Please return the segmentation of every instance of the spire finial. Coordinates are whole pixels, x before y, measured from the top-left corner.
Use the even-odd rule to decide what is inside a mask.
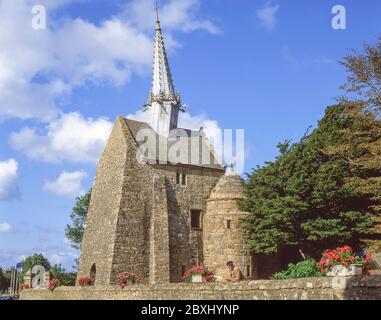
[[[159,8],[157,0],[156,2],[156,11],[157,21],[159,22],[160,21],[159,18]]]
[[[234,166],[233,163],[230,163],[230,164],[227,169],[226,175],[234,175],[236,174],[234,170]]]
[[[161,29],[160,25],[159,12],[159,8],[157,0],[156,3],[156,14],[157,18],[156,23],[156,30],[160,30]]]

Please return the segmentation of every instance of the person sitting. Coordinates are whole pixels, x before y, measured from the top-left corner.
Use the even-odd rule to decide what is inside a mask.
[[[226,264],[228,269],[228,273],[224,278],[225,281],[230,282],[238,282],[244,279],[243,275],[241,271],[238,267],[235,266],[233,261],[228,261]]]

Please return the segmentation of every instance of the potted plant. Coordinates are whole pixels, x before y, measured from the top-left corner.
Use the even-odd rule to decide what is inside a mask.
[[[215,280],[215,273],[212,269],[207,267],[203,265],[196,265],[191,268],[191,269],[186,271],[183,276],[184,282],[193,283],[205,283],[214,282]]]
[[[54,278],[52,279],[48,282],[47,288],[53,292],[55,289],[56,288],[60,286],[60,283],[58,279]]]
[[[348,276],[367,275],[372,267],[370,263],[372,256],[369,254],[365,256],[359,256],[354,253],[351,247],[347,246],[339,247],[335,249],[327,250],[324,251],[321,259],[318,263],[321,272],[325,272],[328,276]]]
[[[121,272],[123,273],[119,273],[116,278],[116,282],[122,289],[128,285],[130,285],[135,284],[136,280],[136,274],[131,272]]]
[[[87,275],[83,275],[85,276],[80,276],[78,280],[78,282],[81,287],[90,286],[93,284],[92,277]]]
[[[30,286],[28,284],[25,284],[21,285],[21,289],[20,287],[21,291],[24,290],[30,289]]]

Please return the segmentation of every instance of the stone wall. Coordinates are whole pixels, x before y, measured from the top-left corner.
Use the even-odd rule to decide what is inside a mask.
[[[205,264],[214,269],[218,280],[222,280],[223,276],[227,274],[227,269],[226,262],[230,260],[234,261],[234,264],[242,271],[243,275],[246,279],[250,279],[253,275],[251,254],[248,245],[247,237],[244,236],[243,231],[240,225],[241,219],[247,216],[247,214],[242,212],[230,212],[226,211],[216,212],[210,212],[209,209],[205,216],[204,223],[204,228],[205,232],[204,237],[204,246]],[[230,226],[226,226],[229,222]]]
[[[151,284],[160,283],[168,283],[170,280],[170,269],[169,240],[169,226],[168,209],[167,186],[167,182],[165,178],[155,176],[153,186],[153,208],[151,216],[150,231],[150,244],[149,248],[150,254],[150,271],[149,275]]]
[[[135,272],[142,281],[148,284],[150,263],[149,248],[150,244],[149,234],[151,219],[154,182],[154,171],[150,166],[142,165],[136,159],[137,149],[136,143],[132,134],[124,119],[119,117],[116,122],[98,166],[95,180],[93,186],[91,200],[81,253],[78,276],[90,274],[92,264],[96,266],[96,283],[103,285],[114,284],[116,275],[120,272],[126,271]]]
[[[109,284],[112,269],[116,223],[119,215],[125,164],[127,151],[127,145],[123,131],[125,129],[122,122],[119,118],[114,127],[97,169],[96,177],[93,185],[89,213],[88,213],[86,230],[84,235],[78,275],[89,275],[92,266],[95,265],[97,273],[96,280],[98,284]]]
[[[189,268],[197,262],[203,262],[203,242],[204,230],[192,230],[190,220],[191,210],[200,210],[204,213],[206,212],[207,200],[212,190],[220,178],[224,173],[224,171],[206,168],[200,168],[188,166],[153,165],[155,174],[165,177],[168,182],[167,187],[168,207],[169,231],[170,277],[170,282],[182,282],[182,270]],[[176,184],[176,175],[178,172],[186,175],[186,185]]]
[[[198,260],[203,262],[203,251],[202,230],[192,230],[190,223],[190,211],[193,209],[205,212],[207,200],[212,189],[224,173],[221,169],[181,165],[140,164],[137,160],[138,147],[131,126],[135,125],[133,121],[127,123],[126,119],[118,117],[98,167],[94,183],[80,260],[78,276],[89,275],[93,265],[96,270],[96,284],[103,285],[115,284],[116,274],[127,271],[136,273],[138,278],[145,284],[152,284],[169,281],[181,283],[183,269],[188,268]],[[179,172],[186,175],[186,185],[176,183],[176,174]]]
[[[192,284],[135,285],[121,289],[115,286],[75,287],[60,287],[52,292],[46,289],[34,289],[22,290],[20,300],[329,300],[348,299],[381,300],[381,276],[371,276],[366,278],[356,277],[339,279],[335,278],[315,278],[284,280],[280,281],[272,280],[265,280],[247,281],[238,283]]]

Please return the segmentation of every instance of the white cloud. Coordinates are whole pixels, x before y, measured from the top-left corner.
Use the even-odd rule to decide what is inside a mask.
[[[52,265],[59,264],[61,264],[63,260],[63,256],[57,254],[53,254],[50,258],[51,259],[49,259]]]
[[[64,251],[66,252],[59,252],[51,255],[49,259],[51,265],[60,264],[69,265],[67,264],[73,263],[74,259],[78,258],[79,257],[78,253],[74,252],[68,252]]]
[[[130,27],[117,18],[112,18],[103,22],[98,26],[80,19],[72,20],[64,24],[60,29],[55,32],[56,40],[52,41],[58,54],[57,61],[53,72],[57,72],[59,76],[64,78],[70,85],[83,85],[87,81],[97,82],[102,81],[107,81],[115,85],[122,85],[128,80],[132,73],[140,73],[149,69],[151,63],[152,47],[152,41],[150,37],[136,29]],[[68,46],[67,43],[76,44]]]
[[[33,5],[35,5],[37,3],[44,6],[46,9],[50,10],[59,8],[72,3],[78,3],[90,1],[91,0],[38,0],[40,1],[32,0],[27,0]]]
[[[68,19],[61,23],[53,20],[49,23],[46,30],[35,31],[30,24],[33,17],[31,13],[32,2],[25,0],[16,1],[10,0],[2,0],[0,4],[0,45],[2,49],[0,55],[0,118],[16,117],[23,119],[35,118],[44,121],[49,121],[58,115],[59,111],[56,100],[66,94],[70,93],[74,87],[81,86],[88,82],[108,82],[116,85],[120,85],[126,82],[132,73],[140,73],[144,70],[149,70],[151,60],[152,42],[149,36],[116,18],[111,18],[96,25],[78,18],[74,20]],[[49,12],[70,1],[47,1]]]
[[[0,200],[8,200],[16,198],[20,196],[19,188],[17,183],[18,169],[18,162],[14,159],[8,159],[10,160],[0,162]]]
[[[5,118],[37,119],[48,123],[59,115],[61,98],[69,94],[75,88],[90,83],[108,83],[118,86],[124,84],[132,74],[145,74],[149,72],[152,60],[152,34],[154,23],[153,1],[133,0],[124,11],[97,24],[78,18],[74,19],[66,18],[59,21],[54,20],[54,11],[66,4],[82,0],[43,0],[38,3],[47,6],[49,15],[47,29],[37,31],[32,28],[31,23],[33,17],[31,10],[36,1],[29,0],[1,0],[0,8],[0,120]],[[180,30],[186,32],[202,29],[215,34],[219,29],[210,21],[196,18],[200,0],[170,0],[163,8],[163,23],[168,27],[168,31]],[[177,45],[169,33],[167,44]],[[148,15],[146,9],[147,5],[150,9]]]
[[[54,60],[50,46],[51,33],[48,29],[43,32],[38,32],[33,29],[31,25],[32,14],[31,13],[32,3],[29,1],[17,1],[5,0],[0,2],[0,46],[2,49],[0,53],[0,119],[6,117],[18,117],[23,119],[32,118],[37,118],[46,120],[54,116],[57,111],[54,104],[53,98],[56,90],[53,84],[56,80],[43,84],[32,82],[33,77],[39,73],[53,66]]]
[[[0,223],[0,233],[7,233],[11,231],[12,230],[12,226],[8,223]]]
[[[14,266],[18,263],[30,256],[36,253],[41,253],[48,258],[51,264],[60,264],[69,271],[70,271],[75,264],[75,260],[79,255],[78,251],[67,246],[56,243],[41,246],[37,247],[29,246],[32,243],[25,243],[22,250],[16,249],[11,250],[10,248],[5,249],[0,247],[0,267],[7,267]]]
[[[294,70],[297,70],[302,69],[308,67],[314,67],[312,66],[318,67],[335,64],[337,62],[333,59],[331,59],[323,55],[319,56],[311,57],[303,57],[294,55],[290,50],[288,46],[283,46],[281,49],[281,55],[282,59],[286,62],[288,66]]]
[[[184,113],[180,113],[179,117],[178,126],[180,128],[190,129],[194,130],[198,130],[203,126],[204,131],[208,138],[212,140],[216,138],[221,135],[222,131],[219,126],[217,121],[208,119],[207,115],[200,115],[192,116],[190,113],[186,112]],[[126,115],[127,118],[145,122],[150,123],[149,112],[144,112],[140,110],[133,114]]]
[[[73,113],[64,114],[59,118],[51,122],[45,129],[43,133],[34,128],[23,128],[21,131],[12,133],[10,137],[10,144],[16,150],[24,152],[29,158],[42,161],[54,163],[65,161],[76,163],[96,163],[100,157],[111,131],[112,124],[107,118],[101,118],[95,119],[89,118],[85,119],[80,113],[75,112]]]
[[[221,33],[219,27],[210,20],[206,19],[201,19],[197,17],[201,4],[201,0],[170,0],[160,6],[159,11],[161,24],[164,30],[168,31],[175,30],[180,30],[184,32],[191,32],[197,30],[204,30],[211,34],[216,34]],[[133,0],[126,5],[121,17],[126,18],[132,25],[141,30],[152,30],[153,23],[156,19],[155,0]]]
[[[265,6],[257,10],[257,16],[261,23],[268,31],[272,31],[277,23],[277,14],[279,11],[280,5],[278,4],[270,5],[272,4],[268,2]]]
[[[43,190],[48,191],[60,196],[71,197],[76,197],[85,193],[85,191],[82,185],[82,180],[87,177],[87,173],[83,171],[68,172],[64,171],[59,176],[56,180],[52,181],[47,181],[44,183]]]

